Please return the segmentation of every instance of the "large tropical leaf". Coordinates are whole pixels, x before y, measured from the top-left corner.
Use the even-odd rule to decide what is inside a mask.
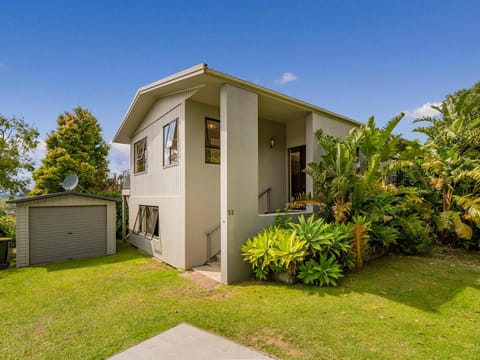
[[[468,240],[471,239],[473,233],[471,227],[463,222],[462,221],[460,216],[458,212],[454,211],[444,211],[440,213],[441,225],[440,231],[441,230],[453,229],[456,234],[459,238]]]
[[[454,199],[457,204],[464,209],[465,212],[464,219],[473,221],[476,225],[480,227],[480,195],[476,196],[471,194],[463,196],[454,195]]]

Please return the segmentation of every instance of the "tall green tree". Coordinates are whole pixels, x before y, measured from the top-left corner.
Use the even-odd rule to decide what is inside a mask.
[[[458,90],[454,95],[448,95],[439,107],[434,107],[441,114],[436,117],[426,117],[415,121],[424,122],[428,124],[415,130],[427,135],[427,140],[423,147],[424,155],[422,159],[422,165],[430,193],[428,198],[434,207],[436,215],[435,222],[440,242],[449,245],[478,246],[478,233],[480,228],[480,82],[469,89]],[[474,238],[477,231],[477,239]]]
[[[9,193],[23,192],[29,181],[25,173],[33,170],[33,160],[31,156],[31,151],[37,146],[39,134],[37,130],[22,119],[14,118],[6,118],[0,114],[0,193],[10,192]]]
[[[447,98],[452,97],[457,100],[465,96],[464,101],[463,110],[471,120],[480,118],[480,80],[470,88],[466,89],[462,89],[457,91],[451,96],[447,95]]]
[[[63,191],[60,184],[66,175],[73,173],[77,174],[79,178],[78,190],[95,193],[104,190],[109,171],[107,158],[109,149],[102,136],[102,130],[96,118],[86,109],[78,107],[71,112],[66,112],[58,117],[56,130],[50,133],[46,141],[47,153],[40,166],[33,174],[35,185],[31,195],[45,194]]]

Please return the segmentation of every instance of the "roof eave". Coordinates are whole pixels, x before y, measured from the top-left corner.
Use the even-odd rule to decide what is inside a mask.
[[[148,95],[158,89],[192,77],[204,74],[220,79],[226,83],[230,83],[251,91],[264,95],[303,109],[306,111],[324,114],[328,116],[333,117],[358,126],[362,126],[362,123],[345,116],[297,99],[244,80],[213,69],[208,68],[208,64],[202,63],[152,83],[145,85],[138,90],[127,111],[120,126],[113,139],[113,142],[118,143],[130,144],[131,140],[130,135],[127,130],[127,125],[132,116],[132,112],[139,103],[141,99],[148,103]],[[151,102],[155,101],[152,97]]]
[[[202,63],[164,78],[141,87],[136,93],[127,111],[119,128],[113,138],[113,142],[118,143],[130,144],[130,137],[125,133],[125,129],[133,110],[137,104],[140,98],[157,89],[182,80],[205,73],[205,72],[209,65]]]
[[[60,192],[41,195],[29,197],[25,197],[16,199],[8,200],[7,203],[12,204],[22,203],[40,200],[51,198],[66,196],[71,195],[84,197],[102,200],[119,202],[120,200],[116,198],[109,197],[98,195],[87,193],[83,193],[72,191],[67,191],[63,192]]]
[[[246,89],[248,89],[261,94],[267,96],[277,99],[283,102],[289,103],[295,106],[303,108],[307,111],[322,113],[345,121],[357,125],[363,125],[362,123],[345,116],[314,105],[300,100],[270,89],[258,85],[210,68],[206,68],[205,73],[228,81],[229,82],[234,83]]]

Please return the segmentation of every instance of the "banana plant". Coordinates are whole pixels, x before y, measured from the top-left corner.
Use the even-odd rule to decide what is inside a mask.
[[[472,112],[472,104],[480,102],[480,94],[474,94],[476,101],[472,101],[471,97],[472,93],[467,91],[457,96],[448,96],[442,105],[434,108],[439,112],[440,116],[417,119],[416,122],[424,122],[428,124],[415,130],[428,136],[428,138],[424,146],[425,156],[423,160],[423,169],[428,181],[429,189],[433,194],[437,193],[441,200],[439,204],[433,203],[436,213],[434,218],[440,243],[453,245],[464,240],[470,240],[473,233],[472,225],[480,228],[480,220],[477,215],[479,210],[480,184],[480,118],[476,118],[477,114]]]
[[[367,205],[371,198],[377,194],[385,191],[385,178],[393,171],[397,171],[400,165],[394,165],[399,159],[399,153],[403,143],[401,137],[392,133],[403,117],[403,113],[388,122],[386,126],[378,129],[372,116],[363,127],[354,129],[343,139],[333,137],[325,134],[321,131],[317,131],[317,139],[324,152],[319,162],[310,164],[306,172],[314,181],[315,191],[322,194],[326,203],[331,209],[332,220],[338,224],[354,223],[353,230],[357,248],[357,266],[362,266],[363,260],[364,242],[368,240],[368,232],[370,228],[360,223],[356,223],[354,219],[358,220],[367,214]],[[387,208],[382,210],[387,213]]]

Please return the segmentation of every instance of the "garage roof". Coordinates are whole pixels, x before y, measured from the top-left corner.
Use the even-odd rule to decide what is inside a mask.
[[[60,197],[65,196],[71,195],[84,197],[103,200],[110,201],[121,201],[116,198],[97,195],[87,193],[83,193],[77,192],[70,191],[64,192],[54,193],[36,196],[20,198],[7,201],[7,203],[22,203],[50,198]]]

